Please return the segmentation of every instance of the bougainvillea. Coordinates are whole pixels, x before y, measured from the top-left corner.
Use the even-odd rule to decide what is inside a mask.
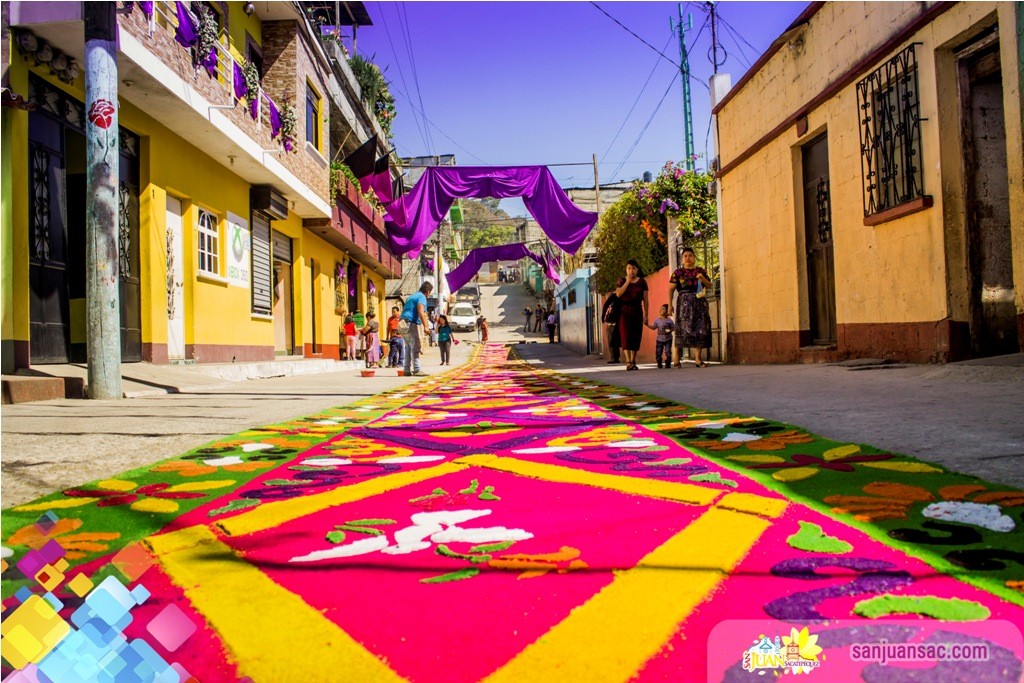
[[[708,261],[700,265],[713,267],[717,260],[717,209],[715,197],[709,187],[713,179],[712,173],[685,169],[685,164],[669,161],[652,182],[637,181],[602,215],[599,232],[595,241],[599,269],[598,280],[601,291],[610,291],[623,271],[626,259],[635,258],[648,273],[668,265],[668,234],[670,218],[674,218],[679,238],[676,244],[698,247],[698,262],[706,252]]]

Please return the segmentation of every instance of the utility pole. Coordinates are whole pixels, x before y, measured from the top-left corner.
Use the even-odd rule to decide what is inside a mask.
[[[600,191],[598,171],[598,163],[596,153],[594,153],[593,156],[594,180],[595,194],[595,201],[596,213],[600,216],[602,209]]]
[[[692,171],[695,167],[695,156],[690,85],[690,70],[687,50],[685,46],[685,32],[692,29],[692,16],[688,14],[686,25],[683,25],[682,4],[678,4],[678,21],[674,24],[673,29],[679,32],[680,66],[682,78],[683,98],[685,155],[685,167]],[[673,23],[670,17],[670,26]]]
[[[87,370],[88,393],[91,399],[122,399],[119,287],[119,194],[118,190],[119,172],[118,80],[115,39],[117,29],[114,2],[83,2],[85,55],[87,173],[86,226],[87,314],[86,318],[88,351]]]
[[[705,4],[710,14],[712,45],[712,57],[713,73],[717,75],[719,66],[725,63],[725,50],[719,46],[717,39],[717,18],[715,0],[708,0]],[[723,58],[721,62],[717,59],[720,48],[723,53]]]

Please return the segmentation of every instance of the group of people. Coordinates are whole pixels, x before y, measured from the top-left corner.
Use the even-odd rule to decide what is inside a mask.
[[[518,270],[513,268],[501,268],[498,273],[498,282],[504,282],[513,283],[518,281]]]
[[[533,332],[540,332],[543,324],[545,325],[550,344],[555,342],[555,332],[558,321],[557,314],[554,309],[546,311],[538,301],[535,310],[528,305],[523,309],[522,314],[524,317],[524,326],[523,331],[524,335],[530,332],[531,324],[531,320],[533,323]]]
[[[605,303],[602,313],[602,321],[608,325],[608,336],[612,357],[609,363],[621,363],[620,356],[624,354],[628,372],[638,370],[636,359],[645,326],[656,332],[656,360],[658,368],[681,367],[680,359],[684,348],[692,349],[695,367],[702,368],[708,365],[703,359],[703,350],[711,347],[711,323],[707,299],[700,287],[710,288],[712,283],[705,269],[697,266],[694,250],[686,246],[682,253],[682,266],[672,273],[669,282],[668,300],[674,304],[673,311],[668,304],[662,305],[658,316],[652,324],[649,318],[648,286],[638,263],[632,259],[627,262],[625,276],[618,281],[618,286]]]
[[[427,332],[430,345],[436,344],[440,352],[440,366],[451,366],[451,346],[458,341],[454,338],[452,328],[446,315],[437,313],[433,308],[428,308],[427,300],[433,290],[432,282],[424,282],[418,291],[406,300],[401,312],[397,306],[392,308],[387,327],[387,338],[390,348],[387,367],[402,367],[405,375],[419,376],[424,374],[421,367],[421,344],[423,334]],[[478,336],[485,343],[488,339],[488,329],[486,319],[481,316],[477,321]]]

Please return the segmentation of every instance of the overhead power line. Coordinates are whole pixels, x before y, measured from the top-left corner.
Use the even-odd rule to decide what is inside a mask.
[[[409,90],[401,64],[401,60],[393,41],[388,24],[382,11],[381,14],[381,20],[395,59],[395,65],[398,70],[401,80],[406,89]],[[430,149],[427,140],[427,134],[423,126],[421,126],[420,121],[414,119],[420,136],[424,144],[425,148]],[[406,99],[412,100],[407,95]]]
[[[654,110],[625,156],[627,160],[638,145],[676,82],[680,75],[680,71],[677,70],[674,74],[673,78],[658,104]],[[614,177],[618,174],[625,162],[621,162],[610,175]]]

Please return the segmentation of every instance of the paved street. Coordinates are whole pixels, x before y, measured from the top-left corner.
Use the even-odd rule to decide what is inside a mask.
[[[980,680],[1017,680],[1024,667],[1018,629],[1024,627],[1022,528],[1021,458],[1022,367],[1018,356],[971,364],[863,370],[836,366],[723,366],[630,372],[522,333],[518,313],[530,298],[520,286],[485,287],[484,313],[492,323],[491,345],[461,333],[451,369],[438,367],[436,349],[424,349],[424,379],[397,377],[391,370],[363,379],[358,370],[230,382],[187,368],[126,367],[133,389],[149,395],[117,402],[65,400],[3,407],[4,554],[18,569],[4,569],[5,605],[27,581],[19,576],[51,553],[65,554],[67,585],[52,590],[62,605],[86,610],[99,592],[133,601],[127,587],[144,585],[148,598],[128,603],[133,623],[116,628],[152,650],[147,661],[205,681],[334,681],[342,670],[348,680],[541,681],[557,669],[564,680],[735,680],[759,632],[793,639],[809,662],[847,661],[849,636],[869,624],[892,643],[921,628],[909,615],[927,615],[925,638],[936,626],[998,654],[980,666]],[[51,674],[65,661],[80,661],[77,640],[64,639],[44,662]],[[860,679],[871,663],[848,662],[834,680]],[[961,680],[970,669],[951,663],[942,680]],[[302,640],[302,649],[275,635],[283,630]],[[956,624],[965,609],[978,628]],[[151,625],[174,621],[174,636]],[[957,385],[958,401],[948,401],[950,382]],[[811,630],[785,632],[782,621]]]

